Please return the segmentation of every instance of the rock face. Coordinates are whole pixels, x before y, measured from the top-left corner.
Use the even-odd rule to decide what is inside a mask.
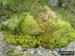
[[[58,5],[59,0],[48,0],[48,4],[53,7],[57,7]]]

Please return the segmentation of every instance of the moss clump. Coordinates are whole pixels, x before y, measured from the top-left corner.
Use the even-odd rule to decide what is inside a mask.
[[[20,45],[24,48],[33,48],[34,46],[34,48],[39,46],[40,44],[38,40],[37,40],[35,36],[31,36],[27,34],[28,35],[15,35],[8,32],[3,32],[4,36],[4,40],[6,41],[10,44],[16,45]]]
[[[32,35],[36,35],[41,33],[42,31],[38,23],[37,22],[31,15],[27,14],[27,15],[24,20],[25,21],[21,23],[21,31],[24,33]]]
[[[53,47],[62,47],[69,43],[70,42],[75,39],[75,31],[68,22],[64,21],[63,21],[60,19],[59,19],[53,24],[52,28],[53,32],[53,35],[51,39],[50,37],[49,43],[48,41],[50,48]]]
[[[7,20],[9,21],[4,22],[2,26],[3,26],[3,30],[9,30],[13,31],[18,28],[18,26],[20,22],[20,21],[17,16],[13,16],[15,17],[11,17],[11,19]]]
[[[59,19],[53,23],[53,24],[50,29],[51,29],[51,34],[45,32],[44,34],[38,36],[38,38],[40,40],[41,44],[43,47],[52,49],[56,47],[63,47],[66,46],[70,42],[75,39],[75,31],[68,22],[64,21],[63,20]],[[52,34],[52,35],[51,35]]]
[[[67,11],[63,8],[61,8],[57,7],[59,8],[54,8],[55,11],[58,17],[65,21],[67,21],[71,24],[74,29],[75,29],[75,23],[74,25],[75,20],[74,17],[75,19],[75,14],[67,10]]]
[[[18,42],[21,46],[22,44],[22,47],[26,48],[31,47],[29,48],[34,47],[36,46],[36,44],[37,39],[36,38],[29,35],[25,35],[25,36],[20,35],[17,39]]]
[[[10,44],[17,45],[17,41],[15,35],[14,35],[9,32],[3,32],[4,36],[4,40],[5,40]]]

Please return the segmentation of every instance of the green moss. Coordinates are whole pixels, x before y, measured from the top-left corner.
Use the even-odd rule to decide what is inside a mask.
[[[25,17],[24,22],[22,22],[21,27],[21,31],[24,33],[32,35],[36,35],[41,33],[42,31],[39,25],[35,19],[32,17],[34,16],[32,16],[28,14],[27,13],[26,19]]]
[[[69,22],[67,22],[60,19],[57,19],[58,20],[54,22],[50,29],[51,29],[51,34],[47,33],[46,32],[41,35],[38,36],[38,40],[40,40],[42,46],[46,48],[49,48],[52,49],[56,47],[63,47],[66,46],[69,42],[73,41],[75,39],[75,30],[72,27]],[[52,34],[52,35],[51,35]]]
[[[51,45],[55,47],[62,47],[69,43],[70,42],[75,39],[75,31],[68,22],[64,21],[63,21],[60,19],[58,19],[53,25],[52,27],[53,31],[53,35],[51,39],[50,37],[49,44],[51,48]]]
[[[60,18],[65,21],[67,21],[71,24],[74,29],[75,29],[75,23],[74,25],[75,20],[74,17],[75,19],[75,14],[63,8],[61,8],[57,7],[59,8],[54,8],[55,11],[58,17],[59,18]]]
[[[4,36],[4,40],[5,40],[10,44],[17,45],[17,41],[15,35],[14,35],[9,32],[3,32]]]
[[[20,35],[17,40],[18,40],[19,44],[23,45],[21,46],[25,48],[31,47],[29,48],[34,47],[35,47],[36,43],[36,41],[35,37],[33,37],[29,35],[22,36]],[[34,41],[33,42],[33,40],[34,40]]]
[[[11,44],[18,45],[23,45],[21,46],[25,48],[38,47],[40,45],[44,46],[43,47],[52,49],[56,47],[62,47],[66,45],[70,42],[75,39],[75,31],[72,27],[69,22],[61,20],[62,19],[56,19],[58,20],[54,21],[52,25],[51,25],[49,30],[51,30],[51,32],[47,33],[49,32],[41,32],[41,30],[39,24],[35,21],[37,20],[33,19],[33,17],[29,15],[25,16],[27,17],[22,17],[25,19],[21,22],[20,23],[22,24],[18,25],[21,27],[22,34],[17,34],[19,33],[15,34],[12,34],[11,31],[7,32],[4,34],[5,38],[6,41]],[[48,31],[47,29],[46,31]]]
[[[4,9],[8,11],[8,8],[10,8],[12,6],[12,8],[15,8],[13,10],[11,10],[12,12],[13,10],[16,9],[17,13],[20,13],[15,16],[12,15],[12,17],[8,20],[6,22],[3,22],[3,25],[2,26],[3,26],[3,29],[5,33],[4,33],[4,40],[6,40],[7,42],[11,44],[14,44],[14,45],[21,45],[22,47],[24,47],[24,48],[35,48],[35,47],[38,47],[40,45],[43,46],[44,48],[50,48],[51,49],[55,48],[55,47],[62,47],[68,44],[68,43],[75,39],[75,30],[72,28],[72,26],[70,25],[70,23],[72,24],[72,21],[74,26],[74,19],[73,18],[74,18],[74,14],[71,13],[71,14],[67,12],[63,12],[67,10],[64,10],[63,8],[60,9],[60,8],[58,8],[55,10],[57,14],[58,18],[56,21],[53,21],[49,18],[49,20],[48,19],[49,23],[51,23],[51,25],[48,25],[48,22],[46,22],[42,24],[41,25],[43,25],[44,27],[42,27],[42,30],[39,22],[41,22],[43,20],[43,18],[42,19],[41,18],[37,16],[37,19],[35,15],[32,16],[31,14],[36,14],[36,15],[39,15],[39,13],[37,13],[39,10],[38,11],[34,9],[37,9],[37,8],[33,8],[33,9],[35,10],[34,12],[36,13],[33,13],[32,6],[29,5],[33,4],[30,2],[30,4],[27,3],[25,3],[27,5],[23,6],[24,2],[23,1],[19,4],[16,6],[20,5],[23,6],[23,7],[14,7],[13,4],[15,5],[13,2],[12,4],[10,2],[8,4],[11,4],[11,5],[10,5],[6,7],[6,5],[3,5],[6,9]],[[35,5],[39,7],[40,5],[39,3],[44,3],[44,0],[40,0],[39,3],[38,3],[39,5]],[[28,2],[29,0],[25,0],[26,2]],[[23,9],[25,9],[26,11],[25,13]],[[18,0],[16,0],[16,3],[17,1],[19,2]],[[47,12],[49,8],[47,8]],[[23,3],[22,5],[21,3]],[[32,12],[30,12],[31,10]],[[35,11],[37,11],[37,12],[35,12]],[[14,0],[13,1],[14,2]],[[33,2],[33,0],[32,1]],[[26,7],[26,6],[28,6]],[[9,7],[7,8],[7,7]],[[23,8],[21,9],[21,8]],[[30,13],[32,13],[30,14]],[[45,14],[43,13],[43,14]],[[35,16],[33,17],[33,16]],[[59,18],[61,18],[59,19]],[[67,21],[67,20],[69,20]],[[40,21],[38,22],[38,21]],[[71,22],[69,23],[69,22]],[[43,5],[44,6],[44,5]],[[25,8],[24,7],[25,7]],[[24,13],[23,12],[24,12]],[[30,12],[30,13],[29,13]],[[10,13],[9,13],[10,14]],[[16,13],[15,14],[16,14]],[[35,18],[34,18],[35,17]],[[72,19],[71,19],[72,18]],[[45,29],[44,29],[45,28]],[[15,34],[16,33],[16,34]]]
[[[11,17],[11,19],[3,23],[3,30],[8,30],[9,29],[13,31],[17,28],[20,21],[19,21],[17,16],[13,17]]]

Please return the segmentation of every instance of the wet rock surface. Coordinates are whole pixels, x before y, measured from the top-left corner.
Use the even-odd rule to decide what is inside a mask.
[[[1,37],[2,37],[1,32],[0,34],[0,56],[8,56],[10,50],[13,50],[14,52],[14,54],[18,54],[23,53],[23,55],[21,56],[67,56],[65,55],[59,55],[58,52],[61,51],[75,51],[75,41],[73,41],[66,46],[67,47],[60,48],[56,48],[52,51],[48,49],[46,49],[40,46],[41,47],[35,48],[28,48],[25,52],[21,46],[15,46],[11,45],[4,41],[3,41]],[[70,56],[75,56],[75,54],[73,55],[67,55]]]

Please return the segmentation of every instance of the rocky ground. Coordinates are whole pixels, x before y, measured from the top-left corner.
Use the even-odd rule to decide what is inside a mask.
[[[35,48],[28,48],[25,52],[21,46],[14,46],[9,44],[2,40],[2,34],[0,32],[0,56],[8,56],[10,50],[13,50],[14,52],[14,54],[24,53],[23,54],[22,56],[63,56],[58,54],[59,50],[64,51],[75,51],[75,41],[74,41],[70,43],[65,47],[61,48],[56,48],[52,51],[48,49],[46,49],[40,46],[41,47]],[[75,54],[73,55],[67,55],[69,56],[75,56]],[[66,55],[62,55],[65,56],[66,56]]]

